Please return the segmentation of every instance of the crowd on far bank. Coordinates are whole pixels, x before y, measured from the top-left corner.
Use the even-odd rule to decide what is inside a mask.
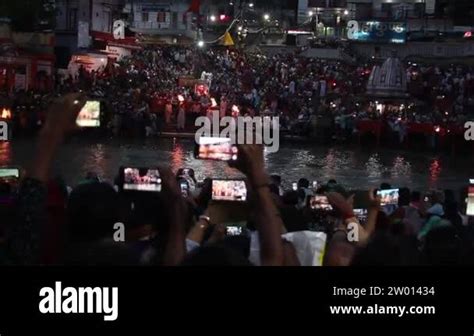
[[[153,137],[164,131],[192,131],[195,118],[216,111],[222,116],[266,115],[279,116],[282,130],[296,135],[310,135],[315,127],[325,127],[329,137],[337,134],[349,137],[358,131],[358,123],[362,120],[381,120],[394,130],[403,133],[407,123],[431,123],[435,125],[461,125],[472,117],[474,109],[474,68],[458,65],[443,67],[426,64],[408,63],[406,70],[411,98],[405,103],[385,102],[382,110],[378,101],[365,96],[367,82],[374,63],[362,63],[350,64],[340,61],[306,58],[297,53],[269,55],[258,51],[246,52],[225,48],[200,49],[180,47],[156,47],[138,51],[116,63],[111,62],[97,71],[88,72],[84,67],[80,67],[78,73],[67,78],[57,78],[54,92],[30,92],[3,93],[0,99],[0,106],[9,106],[13,111],[13,124],[17,133],[34,133],[44,123],[46,106],[57,96],[69,92],[86,92],[91,99],[102,101],[102,123],[104,132],[117,137]],[[188,78],[201,79],[209,86],[196,91],[194,84],[185,84]]]

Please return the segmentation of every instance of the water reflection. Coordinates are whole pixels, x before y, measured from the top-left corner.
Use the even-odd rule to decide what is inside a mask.
[[[411,172],[412,168],[410,163],[406,161],[404,157],[400,156],[397,156],[394,160],[393,167],[391,167],[391,174],[392,178],[396,179],[401,177],[410,180],[411,178]]]
[[[185,165],[184,154],[184,150],[181,144],[177,143],[174,143],[173,150],[171,156],[171,168],[174,172],[181,168]]]
[[[462,188],[470,176],[471,159],[465,156],[460,158],[442,157],[432,158],[429,154],[392,151],[387,150],[377,153],[366,152],[362,149],[351,149],[339,147],[328,148],[323,146],[313,146],[297,144],[283,144],[278,153],[265,153],[265,161],[270,173],[281,175],[288,185],[302,177],[324,183],[332,178],[355,189],[365,189],[378,185],[382,182],[390,182],[393,186],[425,189],[434,187],[449,188]],[[85,141],[65,143],[56,157],[55,169],[71,184],[79,182],[87,171],[93,171],[112,181],[117,174],[119,167],[123,165],[145,166],[168,165],[175,171],[180,168],[186,167],[195,169],[197,178],[201,180],[206,177],[225,178],[242,177],[240,173],[222,162],[202,161],[195,160],[193,156],[194,145],[192,140],[171,140],[129,141],[107,141],[97,144],[92,144]],[[0,164],[26,167],[30,164],[35,152],[35,141],[23,141],[11,143],[0,143]]]
[[[4,141],[0,141],[0,166],[3,165],[9,165],[12,157],[12,151],[10,142]]]
[[[384,168],[380,161],[378,154],[373,154],[373,155],[369,157],[368,161],[365,166],[366,166],[366,169],[369,179],[373,179],[380,178],[385,169]]]
[[[429,186],[433,188],[436,186],[438,180],[442,170],[440,161],[436,158],[431,162],[429,170],[430,172],[430,181]]]

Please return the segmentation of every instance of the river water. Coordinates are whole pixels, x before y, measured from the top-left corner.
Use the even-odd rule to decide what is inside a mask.
[[[474,179],[473,160],[466,155],[456,157],[438,154],[381,149],[377,150],[354,146],[329,146],[302,144],[283,144],[278,153],[266,154],[266,162],[269,173],[282,175],[287,186],[301,177],[324,182],[332,178],[352,189],[366,189],[386,181],[397,187],[407,186],[412,189],[425,190],[432,188],[449,188],[458,189],[464,187],[470,177]],[[135,140],[102,140],[98,142],[94,140],[74,139],[63,145],[57,155],[54,167],[54,172],[63,176],[70,185],[74,185],[82,179],[88,171],[96,172],[111,182],[117,174],[119,166],[124,165],[146,167],[156,165],[169,165],[174,170],[185,167],[194,169],[199,180],[209,177],[240,177],[239,173],[220,162],[198,161],[193,158],[193,140],[175,139]],[[29,166],[35,151],[35,141],[27,139],[0,143],[0,165]]]

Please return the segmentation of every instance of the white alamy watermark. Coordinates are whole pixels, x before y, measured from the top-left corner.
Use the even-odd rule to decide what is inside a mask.
[[[348,242],[359,242],[359,225],[356,223],[352,222],[347,225],[347,238]]]
[[[470,122],[466,122],[464,126],[465,130],[464,136],[466,141],[474,141],[474,121],[468,121]]]
[[[54,288],[50,287],[41,288],[39,295],[42,298],[39,304],[39,311],[43,314],[103,314],[104,321],[116,321],[118,317],[118,288],[96,287],[97,288],[85,287],[76,288],[72,287],[67,287],[63,288],[61,282],[56,282]]]
[[[213,137],[230,138],[233,145],[251,145],[249,144],[265,145],[267,153],[276,153],[280,147],[280,123],[278,117],[224,117],[220,118],[219,111],[214,111],[211,117],[200,117],[196,119],[195,126],[199,128],[195,136],[196,144],[203,137]]]
[[[0,141],[9,141],[10,134],[9,131],[9,124],[5,121],[0,121]]]

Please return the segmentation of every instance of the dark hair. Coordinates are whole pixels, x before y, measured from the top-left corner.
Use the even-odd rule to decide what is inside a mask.
[[[0,183],[0,195],[9,196],[12,190],[11,185],[7,183],[1,182]]]
[[[271,193],[276,195],[279,196],[280,196],[280,194],[279,187],[277,185],[273,184],[272,183],[269,187]]]
[[[399,200],[398,205],[399,207],[408,206],[410,202],[411,197],[410,190],[407,188],[400,188],[399,191]]]
[[[447,265],[460,264],[462,252],[461,246],[461,242],[456,232],[456,229],[452,226],[444,226],[442,227],[434,228],[427,234],[423,251],[423,261],[428,264],[433,265]]]
[[[112,237],[114,230],[114,224],[118,222],[119,218],[119,199],[118,195],[110,185],[105,183],[90,183],[81,185],[73,190],[69,198],[68,206],[69,232],[69,239],[73,242],[89,242],[99,240],[108,237]]]
[[[309,180],[305,179],[307,178],[303,178],[298,181],[298,188],[309,188],[310,184]]]
[[[387,190],[392,189],[391,185],[389,183],[383,182],[385,183],[381,183],[380,188],[380,190]]]
[[[446,189],[445,191],[444,189],[444,201],[447,203],[454,203],[456,200],[455,196],[454,191],[450,189]]]
[[[421,193],[418,191],[413,191],[412,193],[411,191],[410,199],[411,197],[411,202],[419,202],[421,199]]]
[[[282,179],[281,176],[277,175],[271,175],[270,177],[273,183],[278,184],[276,185],[280,185],[282,183]]]
[[[299,193],[295,191],[288,191],[290,192],[286,192],[283,196],[283,203],[287,205],[298,205]]]
[[[416,240],[402,236],[394,236],[386,232],[382,232],[374,235],[365,248],[358,251],[352,262],[352,266],[364,266],[411,265],[415,265],[420,257],[416,247]]]

